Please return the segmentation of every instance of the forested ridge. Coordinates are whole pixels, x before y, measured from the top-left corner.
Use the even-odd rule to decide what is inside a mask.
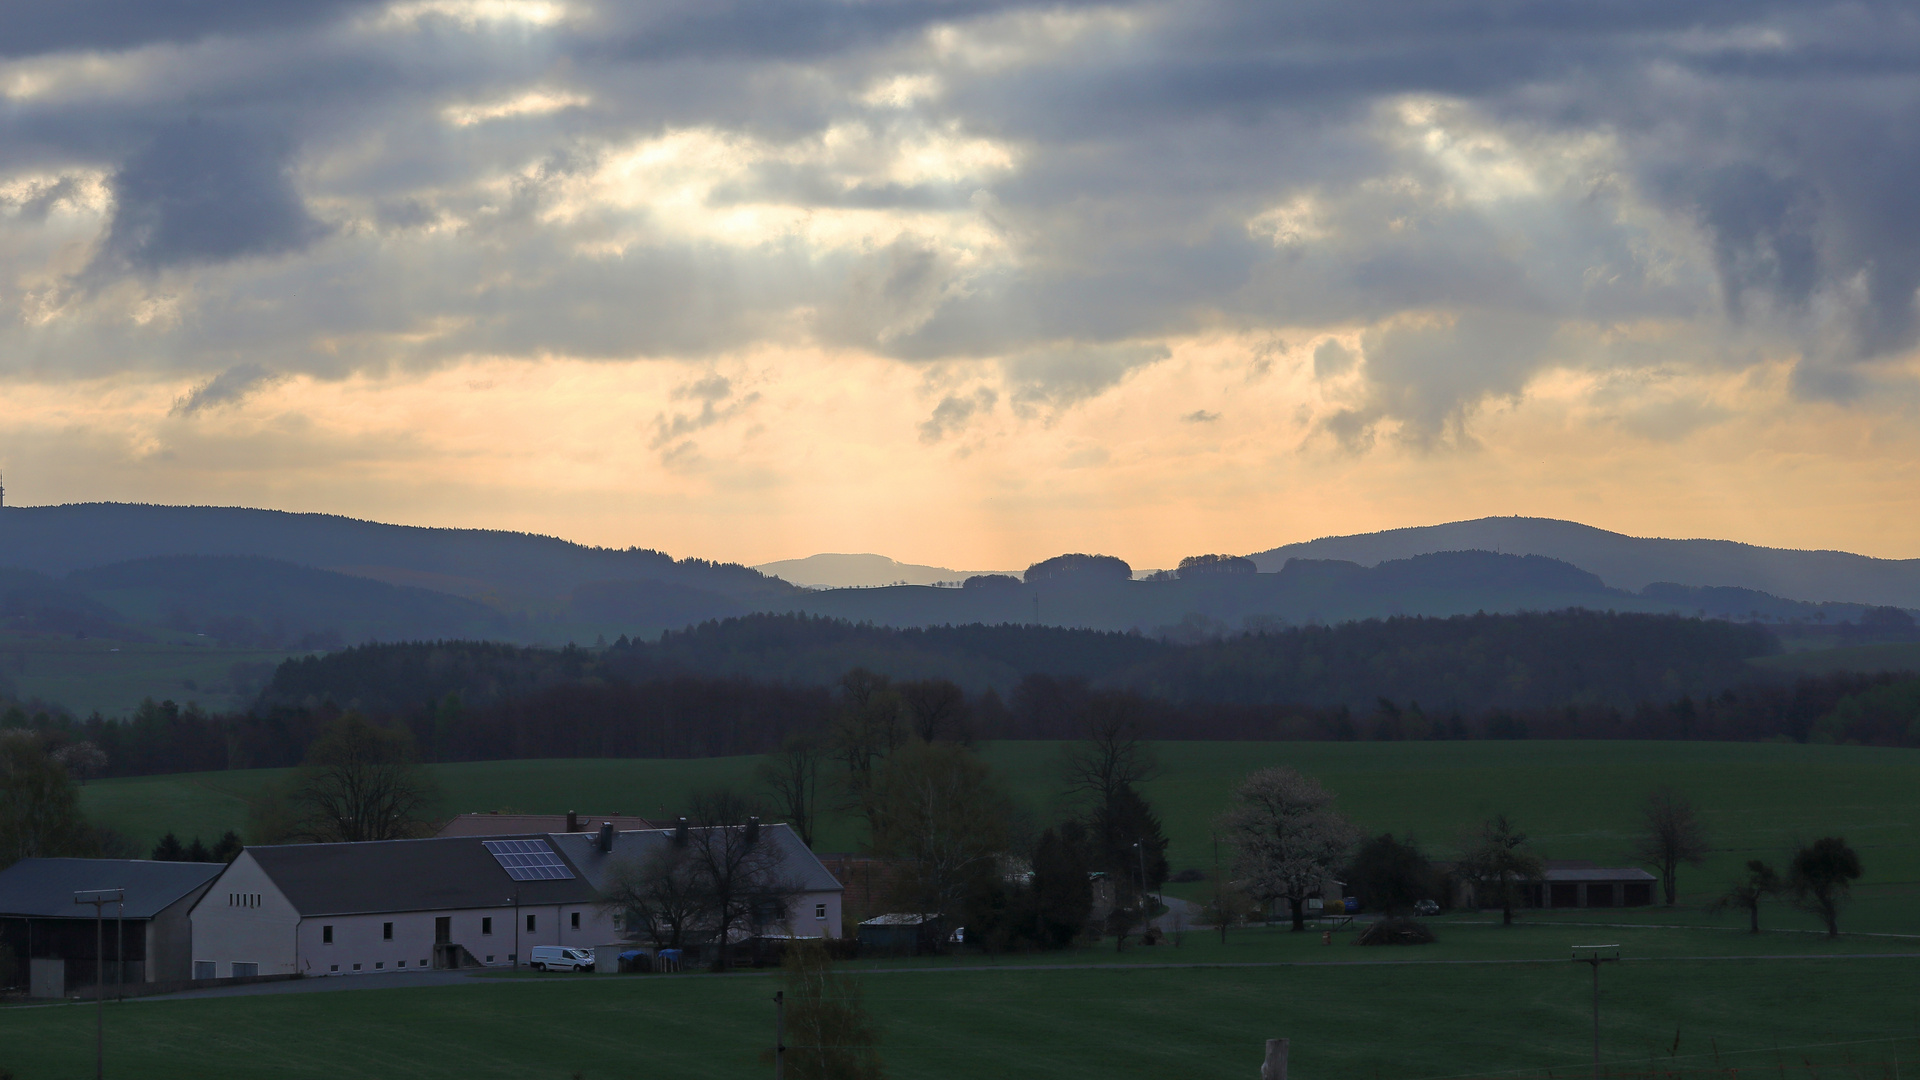
[[[904,711],[973,739],[1073,738],[1093,712],[1125,712],[1152,738],[1280,740],[1523,738],[1717,739],[1920,744],[1920,677],[1844,674],[1788,680],[1762,675],[1742,662],[1775,647],[1766,630],[1704,620],[1572,611],[1542,614],[1387,620],[1255,634],[1183,648],[1135,635],[1027,626],[895,630],[802,616],[759,616],[712,622],[649,643],[622,639],[604,647],[543,649],[474,641],[370,645],[284,663],[253,709],[220,715],[171,702],[147,702],[130,720],[84,719],[13,705],[0,714],[0,726],[30,727],[101,750],[97,776],[293,765],[324,726],[349,710],[407,730],[423,760],[446,761],[557,757],[694,757],[768,752],[792,734],[820,731],[832,722],[849,672],[894,686]],[[965,686],[941,671],[992,665],[1015,674],[1011,692]]]

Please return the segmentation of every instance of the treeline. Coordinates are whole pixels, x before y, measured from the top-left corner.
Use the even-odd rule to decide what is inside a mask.
[[[1158,698],[1190,703],[1363,705],[1382,698],[1464,711],[1604,706],[1618,707],[1716,692],[1754,679],[1748,660],[1778,651],[1777,639],[1763,627],[1665,615],[1573,611],[1375,620],[1247,635],[1167,653],[1109,677],[1109,682]]]
[[[489,704],[562,684],[598,680],[634,683],[680,676],[751,678],[756,681],[831,687],[850,669],[865,668],[898,679],[945,679],[976,695],[992,690],[1008,698],[1028,675],[1084,679],[1095,688],[1128,690],[1185,705],[1248,705],[1367,708],[1381,698],[1467,713],[1572,706],[1619,706],[1715,693],[1757,677],[1746,660],[1778,651],[1777,642],[1766,628],[1674,616],[1568,610],[1548,613],[1392,619],[1258,632],[1178,647],[1136,634],[1022,625],[973,625],[896,629],[803,615],[755,615],[708,622],[649,641],[618,640],[603,648],[544,649],[475,642],[369,645],[282,665],[261,700],[264,707],[331,701],[383,713],[456,694],[468,705]]]
[[[298,765],[321,730],[351,708],[386,726],[408,730],[421,761],[436,762],[571,757],[698,757],[768,753],[792,735],[819,733],[835,720],[839,689],[684,676],[628,682],[599,676],[535,687],[475,706],[456,693],[391,709],[325,698],[232,714],[213,714],[167,702],[147,702],[126,721],[31,712],[16,705],[0,711],[0,728],[36,729],[61,747],[68,770],[81,778]],[[1254,740],[1653,739],[1838,743],[1920,747],[1920,676],[1835,674],[1782,683],[1755,682],[1702,697],[1683,696],[1624,708],[1594,705],[1471,711],[1431,709],[1416,700],[1380,698],[1367,708],[1186,703],[1096,687],[1084,679],[1029,675],[1004,699],[994,690],[972,695],[941,679],[891,682],[902,727],[936,729],[961,740],[1077,738],[1095,718],[1122,719],[1149,738],[1172,740]]]

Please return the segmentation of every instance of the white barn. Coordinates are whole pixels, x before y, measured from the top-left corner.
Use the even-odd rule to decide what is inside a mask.
[[[460,837],[374,842],[248,847],[214,883],[192,912],[194,973],[199,978],[273,974],[344,975],[430,968],[514,965],[536,945],[591,947],[615,940],[615,930],[592,885],[555,852],[548,836]]]
[[[321,976],[524,963],[534,946],[555,945],[591,950],[623,940],[616,916],[600,904],[601,891],[616,867],[676,842],[673,828],[619,831],[605,824],[598,833],[553,833],[506,836],[459,836],[397,841],[249,847],[219,876],[191,912],[194,978],[282,974]],[[757,840],[780,852],[780,875],[800,890],[786,913],[765,931],[791,937],[837,937],[841,935],[842,887],[786,824],[759,827]]]

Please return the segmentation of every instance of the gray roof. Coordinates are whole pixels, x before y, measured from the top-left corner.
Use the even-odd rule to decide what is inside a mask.
[[[0,915],[57,918],[94,918],[94,907],[74,904],[74,893],[81,890],[124,889],[126,898],[124,918],[148,919],[202,887],[227,868],[223,863],[67,858],[34,858],[21,860],[0,872]],[[104,909],[110,917],[120,910],[117,904]]]
[[[625,861],[641,861],[654,851],[672,843],[673,829],[615,831],[612,853],[598,851],[596,832],[553,834],[548,837],[556,849],[591,880],[596,888],[604,887],[613,865]],[[761,826],[762,842],[776,846],[781,851],[784,875],[806,892],[842,891],[843,887],[787,824],[771,824]]]
[[[581,875],[568,880],[513,880],[482,842],[491,839],[562,839],[540,833],[487,837],[455,837],[373,842],[262,846],[246,848],[302,917],[510,906],[541,905],[596,902],[598,896],[592,884]],[[552,844],[565,857],[558,842]]]
[[[1542,879],[1548,882],[1650,882],[1659,880],[1654,875],[1640,868],[1550,867],[1543,872]]]

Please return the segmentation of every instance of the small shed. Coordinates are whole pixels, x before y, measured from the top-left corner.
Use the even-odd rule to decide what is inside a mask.
[[[938,916],[934,914],[904,913],[889,913],[858,923],[856,933],[862,952],[914,954],[936,948],[939,939]]]
[[[1654,901],[1654,887],[1659,878],[1643,869],[1635,867],[1601,867],[1589,861],[1548,861],[1542,881],[1531,886],[1533,906],[1554,908],[1575,907],[1629,907],[1650,906]]]

